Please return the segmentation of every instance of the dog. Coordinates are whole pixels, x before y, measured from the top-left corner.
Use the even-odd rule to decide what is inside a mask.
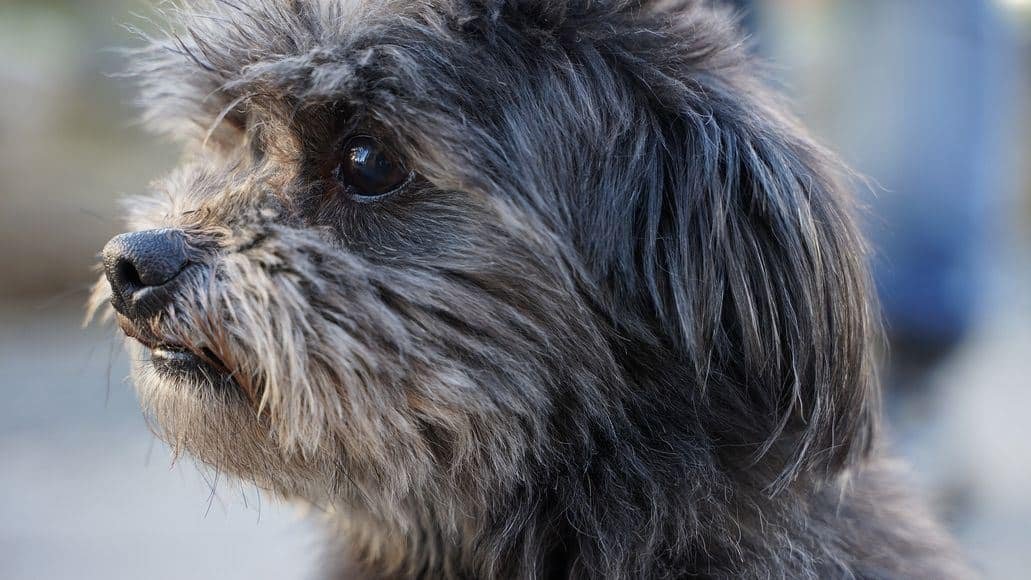
[[[107,243],[90,310],[110,312],[129,339],[138,398],[159,437],[208,466],[321,510],[331,523],[329,578],[970,578],[952,542],[905,487],[877,437],[879,399],[874,360],[879,328],[849,189],[855,180],[835,157],[812,140],[763,81],[730,12],[710,2],[683,0],[198,0],[166,10],[170,30],[147,39],[132,64],[147,126],[184,144],[183,165],[129,205],[129,231]]]

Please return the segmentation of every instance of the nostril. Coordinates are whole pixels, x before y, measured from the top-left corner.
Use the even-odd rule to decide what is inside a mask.
[[[125,289],[131,291],[146,286],[143,282],[134,264],[128,259],[119,259],[115,265],[116,275]]]

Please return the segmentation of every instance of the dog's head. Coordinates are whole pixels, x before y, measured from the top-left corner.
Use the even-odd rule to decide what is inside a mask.
[[[133,379],[160,435],[208,463],[282,492],[328,501],[396,502],[416,489],[449,490],[476,497],[522,489],[571,465],[581,475],[598,457],[625,456],[645,465],[692,453],[732,470],[752,460],[778,486],[813,470],[835,473],[866,451],[872,430],[871,321],[862,249],[834,160],[810,140],[758,82],[729,16],[700,2],[452,0],[405,2],[239,0],[199,2],[173,12],[176,29],[151,41],[135,61],[147,122],[186,143],[185,162],[150,195],[131,201],[131,231],[108,243],[93,308],[110,302],[137,355]]]

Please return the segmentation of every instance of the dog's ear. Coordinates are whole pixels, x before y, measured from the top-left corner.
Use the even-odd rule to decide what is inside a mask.
[[[848,174],[833,156],[814,143],[760,83],[726,18],[717,14],[678,23],[653,24],[660,33],[687,40],[677,43],[656,42],[653,54],[635,51],[658,64],[623,68],[634,76],[637,98],[649,102],[630,154],[621,157],[637,167],[621,170],[638,178],[627,186],[636,191],[633,246],[614,260],[634,265],[621,273],[627,284],[620,293],[636,294],[654,315],[659,332],[683,360],[688,382],[697,385],[702,419],[719,444],[729,449],[748,448],[773,475],[771,489],[783,488],[804,471],[838,473],[865,455],[872,444],[878,406],[872,349],[877,335],[864,247],[847,195]]]
[[[870,355],[875,331],[863,245],[850,211],[836,162],[752,94],[743,100],[688,121],[678,143],[666,144],[665,192],[646,213],[649,234],[643,254],[647,279],[654,280],[652,297],[662,323],[691,362],[697,382],[715,411],[713,428],[733,443],[763,442],[757,452],[786,460],[778,485],[789,482],[803,467],[827,466],[837,471],[865,453],[871,444],[877,397]]]

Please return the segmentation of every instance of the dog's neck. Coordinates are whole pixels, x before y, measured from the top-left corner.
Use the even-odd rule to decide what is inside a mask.
[[[594,449],[570,449],[564,470],[529,475],[528,480],[539,478],[533,487],[519,486],[471,502],[455,489],[416,490],[385,517],[365,509],[342,510],[338,517],[350,566],[363,566],[356,577],[471,578],[566,578],[667,576],[682,577],[682,570],[709,570],[728,561],[740,561],[742,545],[764,545],[760,536],[766,526],[780,530],[786,544],[809,545],[813,540],[793,523],[791,515],[763,492],[759,466],[752,473],[725,473],[713,451],[671,425],[664,433],[625,432],[617,439],[596,435]],[[816,486],[801,481],[786,494],[835,497],[838,492],[818,492]],[[731,513],[739,505],[754,505],[755,514]],[[741,484],[754,479],[751,490]],[[741,525],[748,520],[756,526]]]
[[[914,513],[909,521],[899,522],[892,512],[911,502],[889,483],[895,476],[880,465],[871,465],[856,481],[794,486],[775,497],[737,487],[706,488],[709,478],[687,472],[667,489],[657,489],[629,472],[617,473],[615,463],[601,461],[576,481],[556,481],[534,497],[497,498],[494,506],[481,506],[480,513],[431,513],[422,502],[411,501],[408,524],[389,523],[364,511],[339,513],[341,530],[339,558],[344,564],[336,578],[704,578],[746,578],[776,576],[811,579],[844,576],[846,571],[856,577],[964,577],[934,574],[963,570],[947,539],[937,535],[926,514]],[[880,553],[868,541],[873,535],[897,545],[897,553]],[[677,479],[670,469],[670,481]]]

